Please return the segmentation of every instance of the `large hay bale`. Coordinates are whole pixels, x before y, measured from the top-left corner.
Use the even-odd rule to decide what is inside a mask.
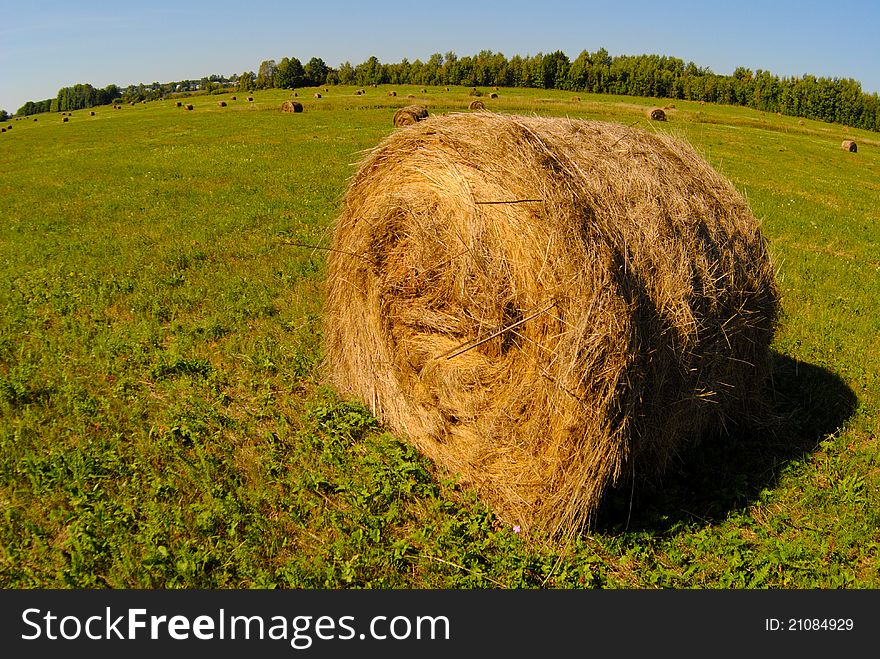
[[[481,110],[485,109],[485,104],[480,100],[474,100],[469,104],[468,109],[471,110]]]
[[[855,141],[847,139],[848,140],[843,140],[840,147],[847,151],[852,152],[857,152],[857,145]]]
[[[303,107],[302,104],[296,101],[287,100],[282,103],[281,110],[283,112],[297,113],[303,111]]]
[[[445,114],[391,134],[363,160],[347,192],[329,253],[324,336],[329,377],[343,394],[359,397],[375,414],[449,472],[460,475],[502,519],[537,534],[567,537],[592,518],[605,490],[622,479],[660,472],[681,447],[746,412],[762,382],[779,303],[774,271],[759,226],[741,195],[689,147],[669,136],[597,121],[507,116],[486,112]]]
[[[428,113],[427,109],[419,105],[411,105],[398,109],[393,116],[393,125],[397,127],[414,124],[428,117]]]
[[[648,117],[652,120],[657,121],[666,121],[667,117],[665,111],[661,108],[651,108],[647,113]]]

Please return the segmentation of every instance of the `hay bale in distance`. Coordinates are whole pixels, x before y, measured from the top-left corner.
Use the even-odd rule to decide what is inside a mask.
[[[195,107],[191,104],[187,104],[184,106],[187,111],[192,111],[194,108]]]
[[[90,111],[90,116],[95,116],[95,112],[94,111]]]
[[[247,99],[248,102],[253,102],[254,100],[255,99],[251,96],[248,96]]]
[[[341,393],[359,398],[395,431],[452,474],[457,472],[502,519],[534,535],[565,539],[593,517],[604,490],[616,483],[660,472],[683,446],[747,413],[760,393],[779,303],[773,267],[759,225],[742,196],[690,147],[670,136],[610,123],[562,118],[520,117],[483,112],[445,114],[392,133],[364,158],[346,194],[329,253],[324,326],[325,353],[331,379]]]
[[[848,140],[844,140],[841,144],[841,148],[849,152],[857,152],[857,145],[855,141],[847,139]]]
[[[485,104],[480,100],[472,100],[468,107],[469,110],[481,110],[485,109]]]
[[[221,100],[217,103],[219,107],[226,107],[227,105],[227,103],[226,102]]]
[[[397,127],[414,124],[428,117],[428,112],[426,108],[419,105],[411,105],[398,109],[393,116],[393,125]]]
[[[236,101],[237,100],[237,96],[232,96],[231,99],[232,101]]]
[[[181,101],[177,101],[176,103],[176,107],[182,107],[182,103]]]
[[[580,102],[580,100],[581,100],[579,96],[573,96],[571,99],[571,101],[576,102]]]
[[[392,97],[396,97],[397,95],[396,91],[392,90],[388,92],[388,96]]]
[[[664,110],[660,108],[653,108],[648,111],[647,115],[650,119],[656,121],[666,121],[667,118]]]
[[[492,99],[496,99],[498,98],[498,94],[494,92],[493,92],[489,94],[489,98]]]
[[[62,122],[67,122],[69,121],[69,117],[66,117],[66,116],[62,118]]]
[[[315,94],[314,92],[314,98],[318,99],[322,98],[322,97],[321,93],[316,92]]]
[[[302,104],[296,101],[287,100],[282,103],[281,110],[283,112],[295,113],[302,112],[303,108]]]

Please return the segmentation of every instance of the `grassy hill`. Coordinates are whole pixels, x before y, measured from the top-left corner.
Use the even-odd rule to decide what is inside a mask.
[[[339,399],[322,384],[320,333],[325,253],[289,244],[328,245],[333,218],[361,153],[390,132],[394,109],[418,101],[435,114],[466,109],[468,89],[383,87],[356,97],[355,88],[332,87],[318,100],[311,89],[297,91],[305,112],[283,115],[278,109],[291,92],[272,90],[246,95],[194,96],[192,112],[165,101],[73,112],[67,123],[55,113],[11,121],[0,142],[0,587],[16,587],[429,587],[617,587],[880,588],[880,314],[880,142],[873,133],[743,109],[676,101],[662,125],[644,117],[656,100],[502,88],[497,99],[482,98],[490,110],[609,120],[669,132],[690,141],[746,195],[771,244],[783,290],[783,317],[774,346],[773,402],[782,420],[777,431],[690,450],[660,484],[610,494],[598,526],[565,551],[530,543],[497,521],[469,492],[380,427],[365,409]],[[859,143],[857,154],[839,148],[844,137]]]

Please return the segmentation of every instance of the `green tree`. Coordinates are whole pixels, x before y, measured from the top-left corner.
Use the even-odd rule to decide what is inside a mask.
[[[258,89],[264,89],[273,87],[274,85],[275,74],[277,66],[275,60],[264,60],[259,67],[255,82],[255,87]]]
[[[304,72],[305,84],[313,86],[318,86],[326,84],[330,69],[322,59],[317,57],[312,57],[304,66]]]
[[[4,109],[0,109],[0,122],[3,122],[7,121],[10,117],[9,113]]]

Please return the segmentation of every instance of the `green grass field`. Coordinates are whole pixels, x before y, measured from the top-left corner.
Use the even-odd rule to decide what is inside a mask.
[[[194,96],[190,113],[167,101],[75,112],[67,124],[55,113],[12,121],[0,144],[0,587],[259,588],[273,587],[470,588],[880,588],[880,313],[880,135],[743,109],[690,103],[533,90],[501,90],[487,109],[608,120],[676,134],[694,145],[746,195],[770,242],[783,290],[783,314],[776,340],[772,396],[779,428],[689,450],[660,483],[609,494],[597,526],[564,551],[528,541],[501,523],[469,492],[386,431],[361,406],[340,400],[322,382],[320,339],[325,253],[288,244],[326,244],[346,186],[362,153],[390,132],[394,109],[418,101],[435,114],[466,109],[467,90],[380,88],[355,97],[355,88],[332,87],[317,100],[313,90],[298,90],[304,113],[283,115],[278,108],[291,93],[273,90],[247,95]],[[646,120],[646,107],[674,104],[664,124]],[[859,143],[857,154],[839,148],[845,136]]]

